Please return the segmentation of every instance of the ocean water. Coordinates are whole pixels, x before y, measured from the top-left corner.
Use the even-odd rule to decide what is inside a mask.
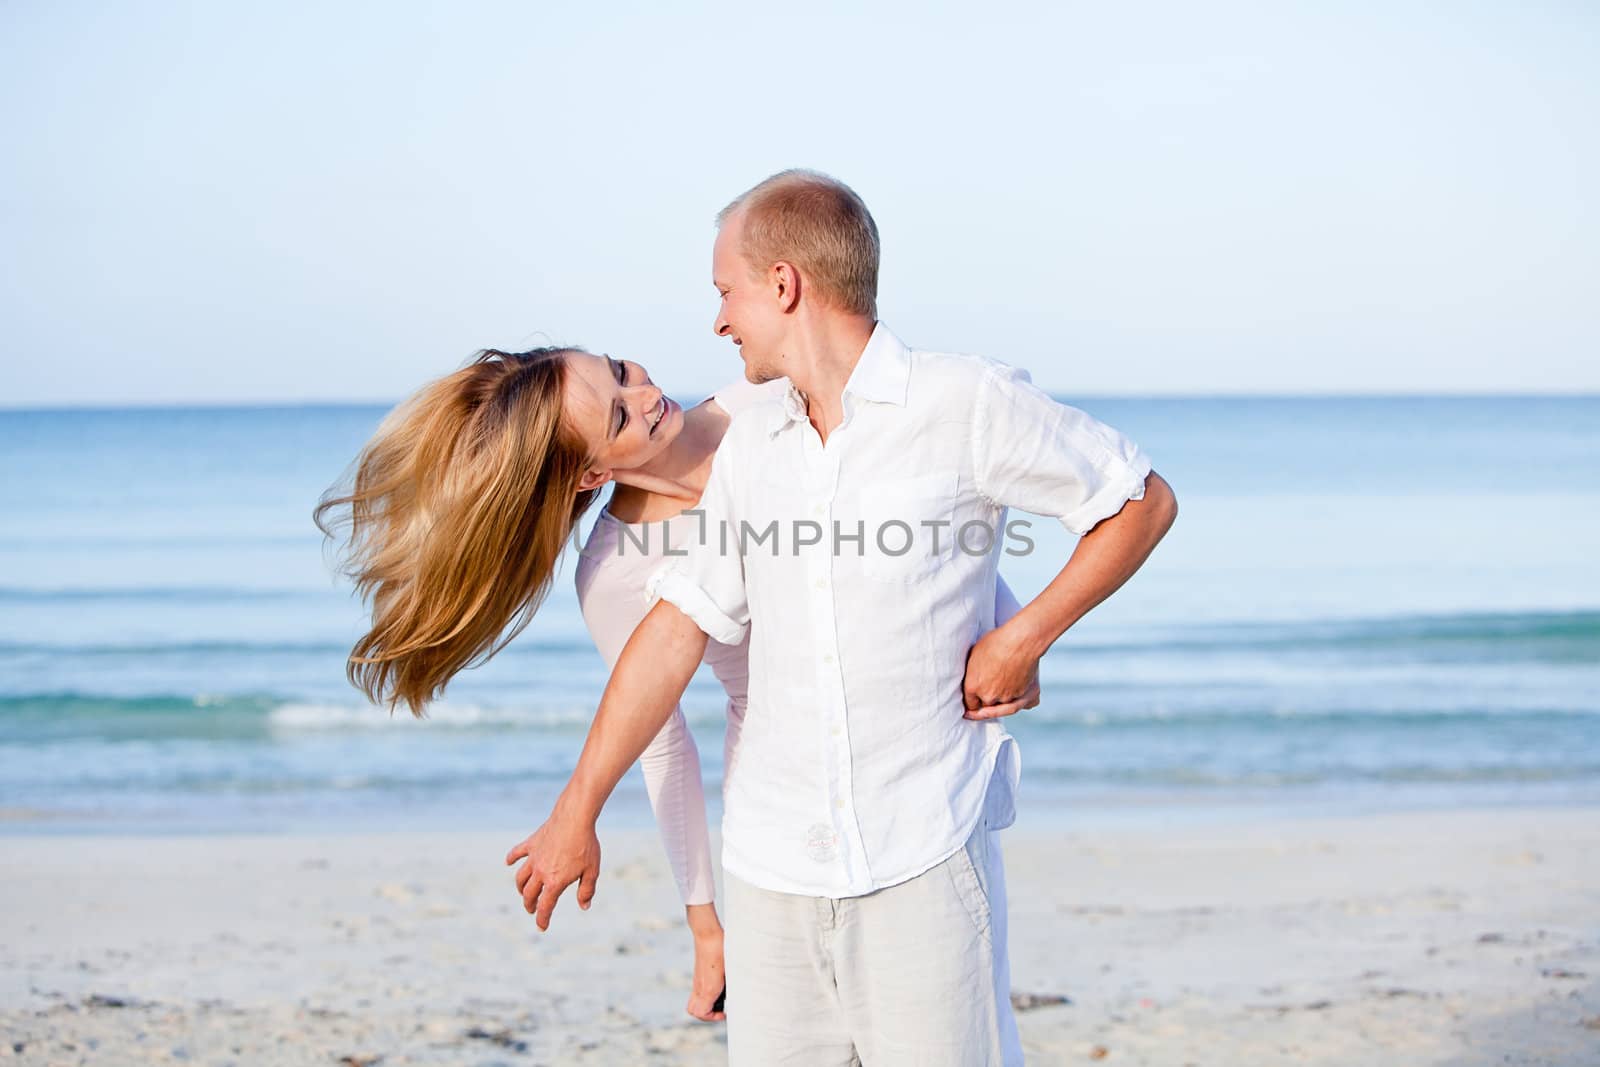
[[[1060,641],[1043,664],[1044,704],[1009,721],[1023,756],[1022,819],[1193,819],[1217,812],[1289,812],[1600,800],[1600,397],[1154,399],[1063,397],[1135,437],[1179,494],[1180,519],[1143,570]],[[368,706],[344,679],[344,659],[363,619],[358,601],[331,572],[310,509],[386,413],[378,406],[0,412],[0,827],[10,832],[189,831],[335,826],[536,825],[573,763],[606,675],[577,614],[569,558],[553,596],[528,629],[491,663],[461,675],[427,721]],[[721,689],[702,671],[686,698],[715,812],[720,771]],[[1001,568],[1024,597],[1042,588],[1071,551],[1070,537],[1050,520],[1032,519],[1036,551]],[[636,769],[622,786],[607,819],[648,821]]]

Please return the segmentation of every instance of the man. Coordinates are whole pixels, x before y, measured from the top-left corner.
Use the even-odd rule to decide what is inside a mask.
[[[784,171],[753,188],[719,214],[712,273],[722,301],[715,329],[739,346],[749,381],[790,378],[785,399],[735,418],[715,458],[703,500],[702,542],[654,577],[655,605],[630,639],[611,677],[578,764],[547,823],[509,854],[527,908],[545,930],[558,897],[576,879],[581,908],[593,897],[600,857],[594,826],[605,799],[667,718],[701,659],[708,634],[729,642],[750,634],[750,698],[735,758],[727,770],[723,839],[729,1060],[736,1064],[1020,1064],[1022,1056],[1009,1000],[1003,872],[994,831],[1011,824],[1019,763],[1015,743],[997,720],[1036,703],[1038,661],[1054,640],[1137,571],[1176,517],[1175,497],[1133,441],[1031,386],[1025,373],[988,359],[908,350],[875,316],[879,234],[863,202],[840,182],[808,171]],[[1049,587],[996,629],[994,589],[1008,506],[1056,517],[1083,539]]]

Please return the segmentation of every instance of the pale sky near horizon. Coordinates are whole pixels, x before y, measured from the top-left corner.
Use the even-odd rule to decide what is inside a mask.
[[[1579,4],[990,4],[969,8],[921,5],[134,4],[0,5],[0,406],[397,399],[483,348],[572,343],[640,360],[669,392],[688,397],[739,375],[734,346],[712,335],[711,219],[727,200],[772,171],[800,164],[837,174],[865,197],[884,237],[880,314],[909,344],[990,355],[1031,369],[1036,382],[1060,394],[1600,391],[1600,133],[1600,14]]]

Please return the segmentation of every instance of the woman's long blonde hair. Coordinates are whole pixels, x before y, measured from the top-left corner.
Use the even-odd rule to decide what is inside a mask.
[[[355,643],[347,663],[347,678],[373,702],[394,708],[403,700],[418,718],[458,671],[488,660],[524,629],[549,591],[565,541],[600,490],[577,488],[590,459],[561,416],[568,348],[551,347],[516,353],[484,349],[462,368],[427,385],[388,414],[339,483],[323,494],[312,516],[328,539],[348,524],[350,541],[338,564],[371,609],[371,629]]]

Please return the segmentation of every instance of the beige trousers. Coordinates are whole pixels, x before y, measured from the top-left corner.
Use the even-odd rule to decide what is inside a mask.
[[[725,943],[727,1031],[730,1067],[797,1065],[808,1067],[1010,1067],[1024,1063],[1011,1004],[1006,942],[1004,874],[998,836],[982,819],[962,849],[933,868],[905,882],[861,896],[834,899],[774,892],[747,884],[730,874],[725,877]]]

